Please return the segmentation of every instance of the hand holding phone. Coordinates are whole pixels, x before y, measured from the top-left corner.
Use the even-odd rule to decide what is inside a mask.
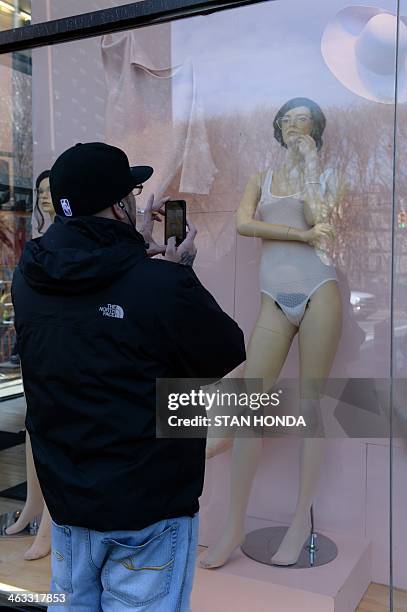
[[[194,241],[197,234],[197,230],[194,225],[190,220],[186,220],[186,224],[189,230],[185,239],[180,245],[179,247],[176,247],[176,238],[173,236],[168,239],[168,243],[164,258],[165,259],[172,262],[192,266],[196,256],[197,250]]]
[[[148,200],[147,205],[144,211],[144,217],[142,226],[140,232],[143,236],[146,244],[148,245],[147,250],[148,256],[152,257],[156,255],[165,253],[166,247],[155,242],[153,238],[153,229],[155,221],[161,222],[161,217],[165,215],[164,208],[165,202],[170,198],[155,199],[154,194],[151,194]]]
[[[165,243],[167,246],[169,238],[174,237],[177,248],[185,240],[187,235],[186,204],[185,200],[168,200],[165,204]]]

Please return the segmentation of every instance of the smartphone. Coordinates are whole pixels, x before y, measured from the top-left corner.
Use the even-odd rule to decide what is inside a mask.
[[[170,237],[175,236],[176,240],[176,246],[178,246],[185,240],[187,227],[186,218],[186,202],[183,200],[170,200],[165,203],[165,244],[167,244]]]

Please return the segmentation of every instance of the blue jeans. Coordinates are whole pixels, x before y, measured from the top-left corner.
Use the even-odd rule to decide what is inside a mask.
[[[56,593],[66,593],[69,601],[64,606],[50,605],[47,612],[118,612],[132,610],[151,612],[191,612],[189,602],[192,589],[198,540],[198,514],[191,518],[186,516],[163,520],[138,531],[122,531],[100,532],[80,527],[52,524],[52,575],[50,591]]]

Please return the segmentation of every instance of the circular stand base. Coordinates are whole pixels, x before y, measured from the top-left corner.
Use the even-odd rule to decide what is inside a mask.
[[[287,569],[301,569],[321,566],[331,562],[338,556],[338,550],[336,544],[331,540],[325,536],[320,534],[314,534],[314,549],[311,551],[309,537],[303,548],[296,564],[285,566],[274,566],[271,559],[277,551],[288,529],[287,527],[269,527],[250,532],[246,537],[241,549],[244,554],[254,560],[275,567],[283,567]]]
[[[0,538],[6,538],[13,539],[17,538],[35,536],[38,532],[41,516],[34,517],[34,519],[22,530],[15,534],[10,535],[6,533],[6,529],[11,526],[17,521],[21,514],[20,510],[10,512],[0,515]]]

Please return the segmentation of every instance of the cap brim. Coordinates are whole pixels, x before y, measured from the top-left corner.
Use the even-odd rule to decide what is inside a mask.
[[[131,173],[134,179],[134,186],[141,184],[148,180],[152,175],[154,171],[152,167],[146,166],[136,166],[131,168]]]

